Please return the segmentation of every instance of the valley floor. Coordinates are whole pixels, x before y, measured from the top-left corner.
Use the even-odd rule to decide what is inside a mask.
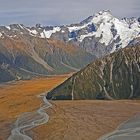
[[[81,101],[51,101],[53,107],[47,110],[47,112],[51,118],[48,123],[41,126],[35,128],[27,133],[35,140],[90,140],[94,140],[98,139],[102,135],[112,131],[121,123],[127,119],[132,117],[140,112],[139,107],[140,109],[140,101],[130,100],[132,101],[101,101],[85,100]],[[14,123],[21,113],[28,112],[36,110],[42,103],[40,99],[36,96],[53,88],[62,82],[69,77],[69,75],[59,76],[47,78],[42,78],[34,79],[27,81],[12,82],[11,84],[0,85],[0,140],[6,140],[10,134],[12,128]]]
[[[50,119],[48,123],[46,124],[33,129],[29,134],[35,139],[33,140],[96,140],[103,135],[112,131],[120,124],[140,112],[139,107],[140,109],[140,101],[97,101],[90,100],[86,101],[56,101],[50,102],[53,104],[52,109],[49,109],[48,114],[49,112]]]
[[[10,134],[11,128],[12,130],[13,125],[16,120],[21,114],[25,112],[29,112],[34,111],[39,108],[39,107],[42,103],[42,100],[36,96],[38,95],[49,90],[50,90],[55,87],[61,83],[70,76],[68,75],[63,75],[61,76],[56,76],[47,78],[38,78],[30,80],[24,81],[13,82],[4,84],[0,84],[0,140],[6,140]]]

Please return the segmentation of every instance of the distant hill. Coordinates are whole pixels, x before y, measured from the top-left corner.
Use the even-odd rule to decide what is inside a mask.
[[[71,45],[57,40],[50,39],[48,40],[34,37],[30,36],[24,36],[20,36],[12,38],[8,37],[1,38],[0,41],[0,82],[4,82],[14,80],[25,79],[29,79],[33,76],[40,75],[52,75],[66,73],[77,71],[95,59],[95,57],[89,53],[86,52],[80,48],[81,47]]]
[[[126,99],[139,98],[140,96],[140,46],[137,46],[133,47],[127,47],[109,55],[95,61],[71,77],[62,84],[54,89],[54,90],[50,91],[47,96],[48,99],[79,99]]]

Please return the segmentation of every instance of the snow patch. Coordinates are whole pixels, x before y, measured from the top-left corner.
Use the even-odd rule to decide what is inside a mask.
[[[0,37],[2,37],[2,33],[0,33]]]
[[[54,27],[53,30],[46,31],[45,28],[42,33],[40,33],[41,38],[50,38],[52,34],[60,31],[62,29],[59,27]]]
[[[122,48],[126,47],[133,38],[137,37],[138,33],[140,32],[140,28],[132,28],[134,29],[130,28],[129,29],[129,25],[120,21],[119,20],[115,18],[114,20],[114,24],[115,28],[117,31],[117,33],[120,37],[122,45]]]
[[[76,31],[82,29],[86,27],[86,25],[82,25],[84,26],[76,26],[68,27],[69,32]]]
[[[11,30],[10,26],[4,26],[9,30]]]
[[[31,33],[35,35],[39,33],[34,29],[35,30],[30,30],[30,34]]]
[[[60,32],[65,33],[65,31],[63,30]]]
[[[92,33],[89,33],[85,35],[81,35],[79,39],[77,39],[81,42],[87,37],[91,37],[95,35],[95,32],[90,32]]]
[[[111,31],[111,27],[112,25],[111,24],[107,22],[108,23],[102,23],[98,29],[95,35],[97,37],[101,37],[100,41],[101,43],[105,43],[106,46],[110,44],[113,40],[112,41],[113,36]]]

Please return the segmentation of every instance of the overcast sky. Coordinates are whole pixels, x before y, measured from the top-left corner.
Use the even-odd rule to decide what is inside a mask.
[[[84,19],[93,14],[102,10],[107,10],[107,9],[111,10],[113,15],[120,18],[125,17],[140,17],[140,0],[0,0],[0,25],[6,25],[14,23],[22,23],[26,25],[35,25],[36,23],[40,23],[44,25],[61,25],[65,24],[76,23]]]

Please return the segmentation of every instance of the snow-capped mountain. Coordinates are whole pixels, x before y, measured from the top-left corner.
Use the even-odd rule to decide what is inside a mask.
[[[140,20],[135,18],[124,18],[120,20],[116,18],[112,15],[110,11],[102,11],[90,17],[89,17],[78,24],[75,24],[57,27],[44,27],[39,24],[38,24],[34,27],[27,27],[21,24],[15,24],[7,26],[0,26],[0,37],[4,37],[5,35],[11,37],[16,37],[20,35],[29,35],[41,38],[54,38],[65,42],[69,42],[80,46],[86,50],[87,51],[96,55],[97,56],[104,55],[104,53],[113,52],[118,49],[126,47],[133,39],[140,36]]]
[[[66,42],[70,42],[70,43],[78,45],[86,50],[86,51],[91,53],[99,57],[119,49],[119,48],[123,48],[127,46],[133,39],[139,37],[140,35],[140,18],[124,18],[120,20],[120,19],[114,17],[109,10],[105,10],[107,11],[101,11],[98,13],[94,15],[89,17],[81,22],[77,24],[67,25],[58,27],[54,27],[50,26],[51,27],[45,27],[38,24],[34,27],[27,27],[21,24],[15,24],[7,26],[0,26],[0,36],[1,38],[5,36],[14,37],[20,36],[24,34],[25,35],[30,35],[35,37],[44,38],[52,38]]]
[[[140,37],[140,23],[139,19],[133,18],[127,19],[129,18],[124,18],[120,20],[112,15],[110,11],[102,11],[90,17],[89,17],[83,21],[79,24],[72,25],[63,27],[63,32],[59,33],[59,37],[57,32],[56,34],[58,35],[52,35],[52,37],[57,37],[57,39],[62,39],[63,35],[63,39],[69,42],[70,42],[78,44],[87,51],[99,57],[119,49],[119,48],[123,48],[127,46],[133,39],[138,37],[139,35]],[[65,32],[67,33],[68,31],[68,36],[66,39],[66,35]]]
[[[140,32],[140,18],[124,18],[120,20],[116,18],[112,15],[110,11],[102,11],[90,17],[77,24],[74,24],[57,27],[49,26],[42,26],[38,24],[34,27],[27,27],[22,24],[14,24],[7,26],[0,26],[0,81],[8,81],[12,79],[22,79],[27,78],[33,75],[43,74],[48,75],[64,73],[76,71],[82,68],[97,58],[102,57],[128,45],[133,46],[139,44]]]

